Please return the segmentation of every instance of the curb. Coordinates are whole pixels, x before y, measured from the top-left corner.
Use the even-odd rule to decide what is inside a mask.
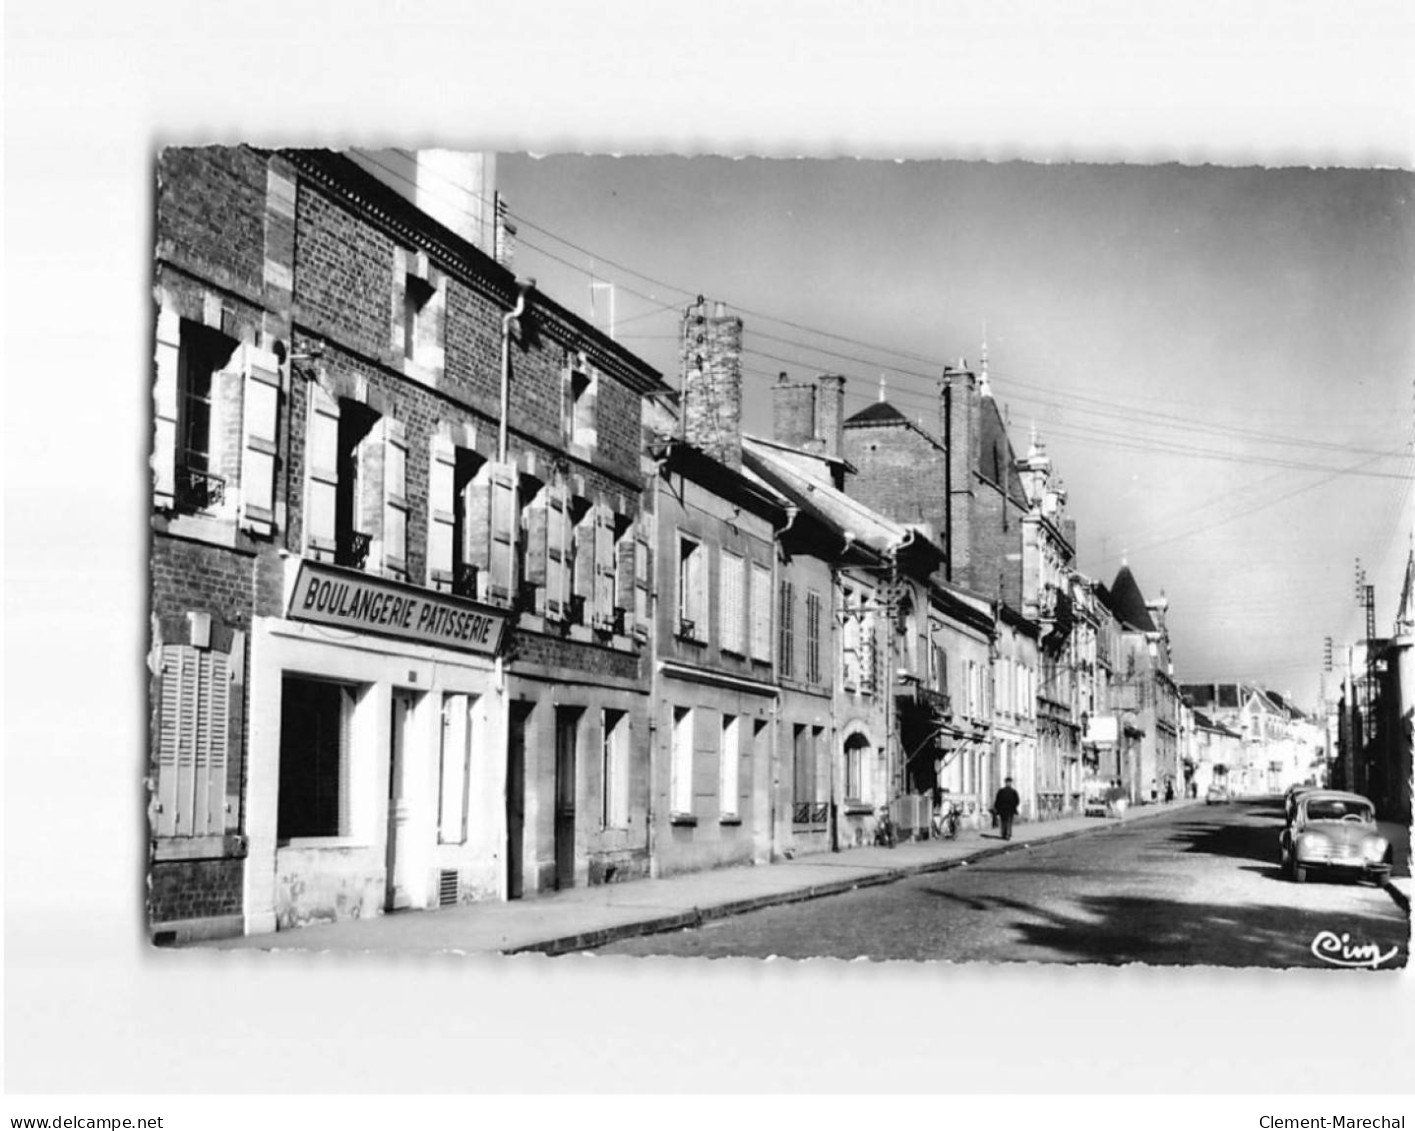
[[[701,926],[708,922],[733,917],[768,908],[833,896],[864,888],[894,883],[915,876],[947,871],[991,857],[1114,830],[1136,821],[1161,816],[1161,812],[1138,812],[1123,820],[1032,840],[1024,840],[981,848],[967,855],[894,868],[854,879],[836,881],[714,905],[513,947],[498,952],[505,955],[538,954],[554,956],[598,948],[617,941]]]
[[[1383,888],[1396,904],[1408,915],[1411,910],[1411,904],[1409,896],[1388,879],[1382,884]]]

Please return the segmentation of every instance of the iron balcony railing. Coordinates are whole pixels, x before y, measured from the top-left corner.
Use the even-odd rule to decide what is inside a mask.
[[[184,510],[204,510],[220,505],[224,500],[225,478],[195,467],[183,467],[178,470],[176,478],[177,506]]]
[[[824,824],[828,822],[829,810],[829,803],[825,801],[807,801],[793,803],[793,823],[798,825],[813,824]]]
[[[337,541],[335,558],[336,564],[357,569],[365,568],[371,544],[371,535],[356,531],[347,531]]]

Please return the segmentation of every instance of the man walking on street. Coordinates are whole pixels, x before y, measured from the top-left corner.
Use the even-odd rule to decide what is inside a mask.
[[[1003,786],[996,795],[993,808],[999,819],[1002,839],[1011,840],[1013,822],[1020,805],[1020,796],[1012,786],[1012,779],[1007,777]]]

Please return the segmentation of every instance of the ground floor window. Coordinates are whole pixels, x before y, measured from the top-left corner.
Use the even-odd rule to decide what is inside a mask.
[[[845,796],[848,801],[861,802],[868,802],[870,793],[868,778],[870,746],[865,736],[857,733],[850,736],[846,741],[844,750],[845,772]]]
[[[277,839],[350,836],[349,769],[350,732],[358,688],[349,685],[288,675],[282,680],[279,800],[277,822]]]
[[[692,710],[685,708],[674,708],[673,713],[671,773],[671,795],[670,806],[673,814],[687,815],[693,812],[693,725]]]
[[[793,728],[793,822],[797,824],[819,824],[828,820],[828,803],[820,797],[823,777],[819,772],[819,759],[824,733],[822,727],[809,727],[797,724]]]
[[[722,718],[719,772],[719,808],[721,818],[735,819],[738,815],[740,740],[738,717],[734,715],[724,714]]]
[[[603,776],[602,827],[607,828],[626,828],[629,823],[629,721],[626,711],[605,709],[603,713],[603,731],[602,766]]]

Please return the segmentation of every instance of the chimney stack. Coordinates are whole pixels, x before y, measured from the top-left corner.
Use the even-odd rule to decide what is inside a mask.
[[[773,390],[773,439],[780,444],[803,449],[815,436],[816,416],[816,390],[812,384],[799,382],[791,382],[787,373],[782,371]]]
[[[705,300],[700,297],[684,314],[682,341],[682,408],[685,440],[734,470],[741,469],[741,413],[742,391],[741,365],[742,319],[727,314],[724,303],[715,303],[711,317],[706,314]]]
[[[840,459],[843,449],[844,375],[826,374],[818,377],[816,391],[815,416],[815,435],[822,442],[824,455]]]

